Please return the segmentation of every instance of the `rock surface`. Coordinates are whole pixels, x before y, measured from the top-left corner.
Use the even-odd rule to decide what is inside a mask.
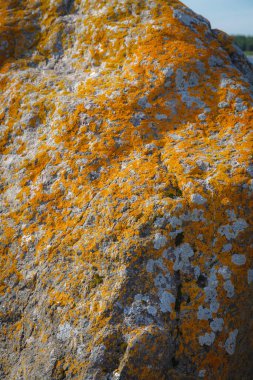
[[[253,123],[252,102],[253,68],[225,33],[211,29],[209,22],[177,1],[153,0],[112,0],[108,1],[78,0],[0,0],[0,74],[1,102],[0,106],[2,169],[1,309],[0,378],[11,380],[83,379],[94,380],[252,379],[253,367],[252,312],[253,273],[252,250],[252,173],[250,131]]]

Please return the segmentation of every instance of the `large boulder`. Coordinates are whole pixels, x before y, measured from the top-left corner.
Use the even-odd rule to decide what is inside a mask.
[[[252,66],[227,35],[212,28],[207,20],[191,11],[178,1],[160,0],[54,0],[1,0],[0,73],[1,101],[0,106],[2,166],[2,188],[1,323],[0,378],[4,380],[44,380],[55,379],[106,380],[235,379],[251,380],[253,371],[252,308],[253,277],[252,246],[252,196],[253,192],[250,131],[253,123]]]

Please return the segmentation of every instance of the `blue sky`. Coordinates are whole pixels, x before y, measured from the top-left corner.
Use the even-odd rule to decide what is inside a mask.
[[[213,28],[217,28],[222,30],[229,34],[240,34],[253,35],[253,0],[181,0],[182,2],[196,12],[202,15],[208,19],[211,23]]]

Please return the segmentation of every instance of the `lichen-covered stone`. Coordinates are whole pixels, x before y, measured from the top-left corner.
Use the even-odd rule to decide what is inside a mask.
[[[98,0],[0,0],[1,31],[0,36],[0,94],[2,207],[1,216],[1,309],[0,378],[4,380],[43,380],[56,379],[104,380],[237,379],[251,380],[253,371],[252,310],[253,275],[252,244],[252,142],[250,134],[253,121],[252,66],[224,33],[211,29],[209,22],[176,1],[152,0]]]

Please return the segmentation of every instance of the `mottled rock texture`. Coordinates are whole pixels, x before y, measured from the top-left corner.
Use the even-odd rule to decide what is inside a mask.
[[[97,380],[210,379],[214,380],[252,379],[253,364],[252,318],[253,274],[251,226],[253,192],[250,131],[253,123],[252,102],[253,68],[225,33],[211,29],[209,22],[191,11],[178,1],[143,0],[0,0],[0,80],[1,96],[0,107],[2,167],[1,320],[1,356],[0,376],[1,380],[60,380],[64,379]]]

